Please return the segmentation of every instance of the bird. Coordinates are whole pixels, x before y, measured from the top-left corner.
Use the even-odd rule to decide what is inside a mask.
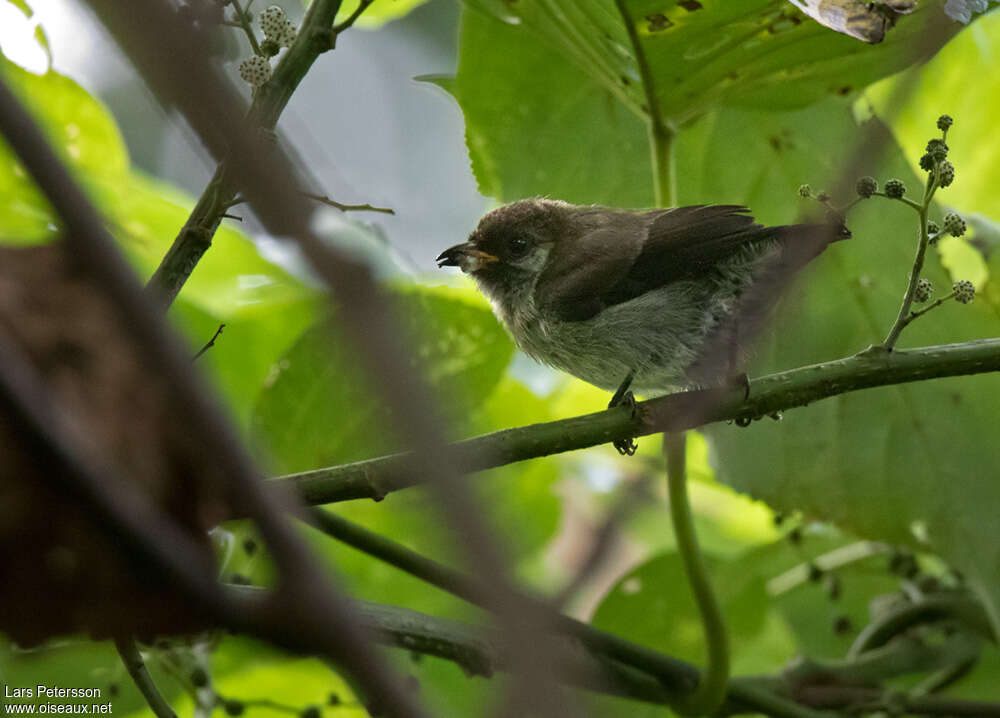
[[[577,205],[538,196],[504,205],[484,215],[466,242],[447,248],[437,258],[438,267],[456,266],[472,277],[519,348],[532,358],[614,393],[608,407],[636,403],[632,390],[649,397],[687,388],[714,384],[737,375],[750,343],[792,277],[831,242],[851,236],[840,217],[821,222],[768,227],[755,222],[748,208],[738,205],[697,205],[663,209],[632,210],[596,205]],[[621,453],[633,453],[635,442],[614,442]]]

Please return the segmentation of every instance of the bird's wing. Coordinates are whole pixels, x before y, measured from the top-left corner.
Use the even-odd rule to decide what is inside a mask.
[[[553,311],[564,321],[581,321],[591,318],[607,307],[624,302],[675,281],[700,275],[716,264],[748,245],[782,236],[787,228],[762,226],[755,223],[745,207],[733,205],[684,207],[647,213],[638,237],[621,238],[619,233],[606,229],[596,230],[580,238],[566,249],[568,255],[551,264],[559,267],[559,276],[547,276],[544,271],[536,288],[536,295],[549,311]]]

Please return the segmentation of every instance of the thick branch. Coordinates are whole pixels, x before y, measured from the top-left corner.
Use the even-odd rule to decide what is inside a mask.
[[[684,392],[640,403],[635,417],[620,407],[578,417],[495,432],[451,444],[439,461],[450,463],[465,472],[478,471],[520,461],[605,444],[620,439],[668,431],[680,431],[719,421],[756,418],[798,407],[826,398],[859,390],[949,376],[968,375],[1000,370],[1000,338],[888,352],[876,346],[850,357],[761,377],[752,382],[749,398],[745,399],[742,386]],[[281,477],[276,482],[294,482],[306,503],[314,505],[361,498],[383,499],[388,493],[415,485],[420,480],[410,465],[410,454],[398,454]]]

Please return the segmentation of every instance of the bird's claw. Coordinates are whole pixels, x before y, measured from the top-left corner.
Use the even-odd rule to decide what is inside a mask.
[[[630,418],[634,419],[638,412],[636,399],[632,391],[627,390],[614,395],[608,405],[609,409],[621,406],[628,407],[630,414]],[[635,454],[637,450],[637,445],[633,438],[614,440],[613,445],[620,455],[625,456],[631,456]]]
[[[728,377],[727,382],[730,386],[743,388],[744,392],[743,400],[746,401],[750,395],[750,383],[749,378],[746,372],[742,372],[736,375]]]
[[[636,442],[631,438],[623,439],[613,441],[613,445],[620,455],[625,456],[631,456],[635,454],[638,447]]]

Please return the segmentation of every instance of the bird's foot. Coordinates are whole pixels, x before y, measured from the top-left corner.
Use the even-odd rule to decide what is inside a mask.
[[[634,395],[632,391],[627,389],[629,383],[624,383],[614,395],[608,405],[609,409],[621,406],[627,407],[630,412],[630,418],[634,419],[637,413],[637,403]],[[613,440],[613,445],[620,455],[627,456],[631,456],[635,454],[638,448],[636,443],[633,438]]]
[[[727,377],[725,384],[728,386],[743,388],[744,392],[743,400],[746,401],[750,395],[750,382],[746,372],[741,372],[738,374]]]

